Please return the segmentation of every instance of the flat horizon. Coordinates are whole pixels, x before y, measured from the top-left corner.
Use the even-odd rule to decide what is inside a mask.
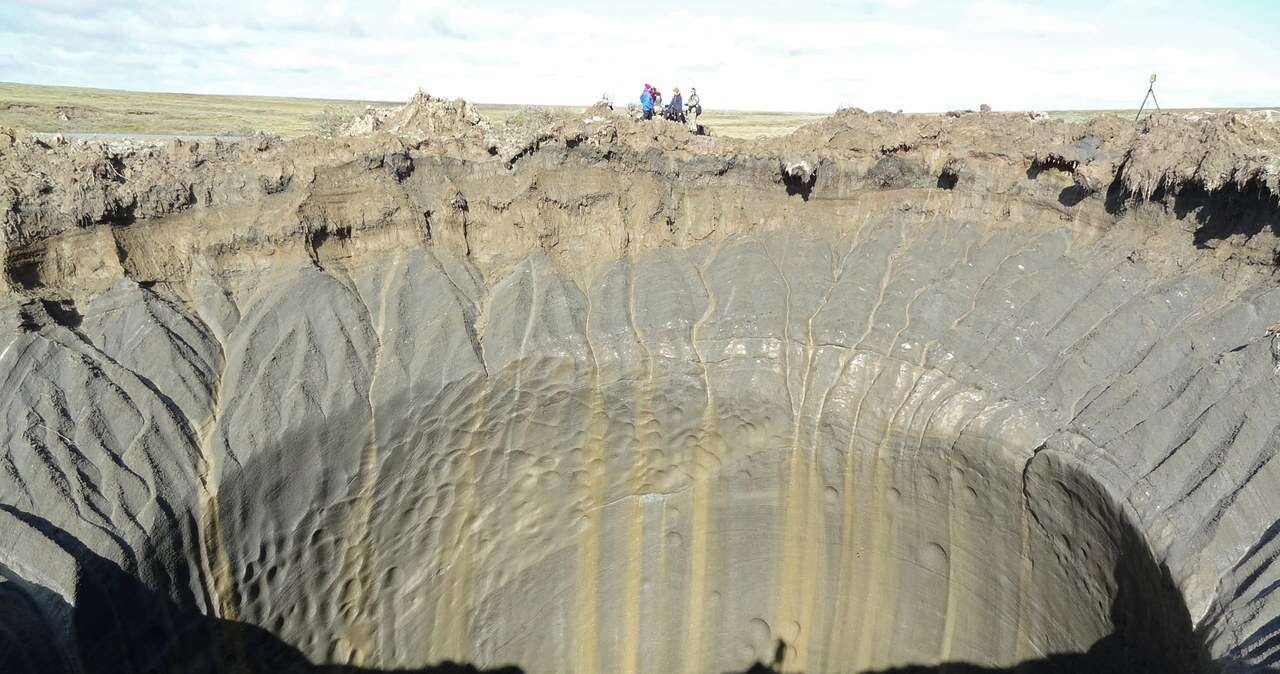
[[[341,103],[357,103],[390,106],[402,105],[412,97],[412,93],[400,100],[259,94],[209,93],[186,91],[139,89],[122,89],[98,86],[86,86],[0,80],[0,86],[4,85],[117,93],[264,100],[279,99]],[[1103,113],[1137,111],[1139,106],[1127,107],[1096,107],[1052,109],[992,109],[994,113],[1044,112],[1049,113]],[[463,98],[473,105],[484,106],[493,106],[555,108],[586,108],[595,102],[582,104],[562,103],[531,103],[511,101],[482,101],[453,96],[439,96],[448,99]],[[854,105],[830,110],[794,110],[780,111],[747,109],[724,107],[711,110],[729,113],[745,113],[761,115],[830,115],[842,109],[862,107]],[[1213,105],[1162,107],[1164,111],[1199,111],[1264,110],[1280,108],[1279,103],[1275,105],[1249,106],[1217,106]],[[902,114],[945,114],[952,110],[901,110]],[[614,96],[614,105],[625,106],[630,101],[622,102]],[[895,110],[874,110],[863,108],[869,112],[899,112]],[[958,108],[965,111],[971,108]]]

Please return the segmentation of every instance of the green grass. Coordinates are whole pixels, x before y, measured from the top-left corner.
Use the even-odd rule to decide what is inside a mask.
[[[1135,109],[1101,109],[1097,110],[1057,111],[1046,111],[1052,119],[1059,119],[1071,122],[1081,122],[1101,116],[1117,116],[1134,121],[1139,111]],[[1183,109],[1165,109],[1164,112],[1188,113],[1220,113],[1232,111],[1249,110],[1246,108],[1187,108]],[[1141,112],[1143,118],[1158,111],[1153,107],[1149,106]]]
[[[0,83],[0,125],[49,132],[68,132],[184,134],[245,134],[260,130],[284,136],[293,136],[315,132],[317,119],[326,107],[354,113],[369,105],[394,105],[383,102],[248,96],[227,96],[141,92],[7,83]]]
[[[715,135],[743,138],[753,138],[785,135],[805,124],[821,119],[827,115],[819,113],[773,113],[707,109],[705,114],[699,117],[699,123],[705,126]]]
[[[356,114],[368,106],[397,106],[401,102],[160,93],[9,83],[0,82],[0,127],[16,127],[40,132],[187,135],[245,135],[260,131],[289,137],[318,132],[327,111],[330,117]],[[825,115],[816,113],[781,113],[720,110],[709,108],[699,120],[716,135],[749,138],[783,135]],[[513,104],[477,104],[478,110],[496,124],[529,114],[529,106]],[[1113,114],[1132,118],[1137,110],[1050,111],[1051,118],[1081,121],[1098,115]],[[567,106],[541,106],[552,113],[578,113],[586,108]],[[1202,109],[1198,111],[1217,111],[1223,109]]]
[[[43,132],[76,133],[210,135],[245,135],[259,130],[287,137],[315,133],[326,110],[342,115],[356,114],[368,106],[396,106],[402,102],[160,93],[9,83],[0,83],[0,126]],[[716,134],[743,137],[782,135],[823,115],[709,110],[700,120]],[[493,122],[502,123],[530,108],[519,104],[477,104],[478,110]],[[554,112],[579,113],[586,107],[560,106],[539,106]]]
[[[549,115],[572,115],[581,113],[585,110],[586,106],[535,106],[512,104],[476,104],[476,109],[492,123],[504,123],[516,117],[532,113],[545,113]]]

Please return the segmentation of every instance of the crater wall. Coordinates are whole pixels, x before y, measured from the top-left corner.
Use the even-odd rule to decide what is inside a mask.
[[[1277,214],[1266,157],[1233,149],[1274,132],[1257,121],[1160,119],[1137,131],[974,115],[956,120],[843,113],[775,144],[709,139],[663,125],[597,116],[548,129],[512,156],[402,134],[157,149],[51,146],[10,135],[4,308],[0,315],[0,429],[0,653],[19,672],[399,670],[452,661],[535,672],[738,672],[759,661],[789,672],[860,671],[951,663],[1092,671],[1264,671],[1278,660],[1277,552],[1280,349],[1266,330],[1280,315],[1274,263]],[[1231,179],[1183,171],[1180,153],[1158,172],[1142,148],[1189,125],[1224,155]]]

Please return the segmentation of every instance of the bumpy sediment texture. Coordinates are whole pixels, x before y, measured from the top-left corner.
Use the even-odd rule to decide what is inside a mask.
[[[1100,671],[1265,671],[1280,661],[1280,465],[1280,347],[1265,330],[1280,318],[1277,252],[1280,131],[1265,116],[1156,117],[1139,129],[1115,119],[1074,126],[1017,116],[907,117],[846,111],[780,140],[755,143],[691,136],[678,125],[642,124],[599,112],[537,132],[510,154],[471,134],[415,133],[415,126],[343,139],[133,148],[43,145],[18,133],[0,135],[4,270],[0,322],[0,659],[15,672],[305,671],[315,664],[391,670],[451,660],[537,672],[724,672],[772,661],[785,671],[844,672],[955,662]]]

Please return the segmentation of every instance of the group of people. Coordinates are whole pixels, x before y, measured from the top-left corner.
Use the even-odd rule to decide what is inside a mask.
[[[702,109],[696,88],[691,88],[689,100],[684,100],[678,87],[673,87],[671,100],[667,105],[663,105],[661,92],[655,87],[646,83],[640,98],[641,112],[644,119],[652,119],[655,113],[659,114],[665,119],[682,123],[686,123],[691,131],[698,134],[699,128],[697,121]]]

